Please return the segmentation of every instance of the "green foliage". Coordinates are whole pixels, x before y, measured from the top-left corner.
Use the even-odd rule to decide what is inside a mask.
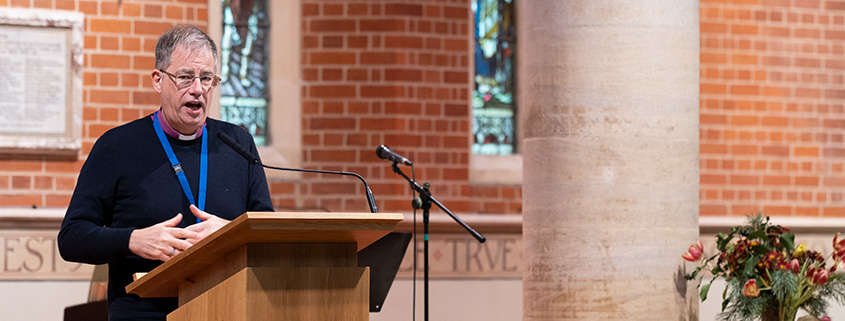
[[[827,298],[841,305],[845,305],[845,274],[838,273],[836,274],[832,274],[826,283],[820,285],[818,290],[817,295],[822,298]]]
[[[706,300],[709,290],[712,284],[715,280],[715,278],[708,283],[702,287],[701,286],[700,294],[700,298],[702,301]]]
[[[766,296],[760,296],[752,298],[747,297],[742,294],[743,282],[737,279],[728,282],[727,286],[729,295],[727,300],[730,302],[717,317],[720,321],[745,321],[756,320],[762,314],[763,310],[771,300]]]
[[[780,239],[785,249],[788,253],[792,253],[795,249],[794,244],[794,234],[790,232],[784,232],[784,233],[780,235]]]
[[[744,268],[742,273],[744,277],[753,278],[754,276],[754,272],[756,268],[756,266],[759,261],[759,257],[757,256],[752,256],[746,260],[745,263]]]
[[[805,302],[802,308],[810,314],[818,316],[822,315],[826,315],[826,311],[828,307],[828,303],[826,300],[816,297],[811,297]]]
[[[797,276],[790,271],[786,270],[780,270],[772,273],[772,281],[771,283],[772,293],[778,301],[785,301],[788,296],[793,293],[797,293],[799,289]]]
[[[717,234],[717,248],[720,249],[724,249],[727,245],[731,239],[731,238],[720,232],[720,233]]]

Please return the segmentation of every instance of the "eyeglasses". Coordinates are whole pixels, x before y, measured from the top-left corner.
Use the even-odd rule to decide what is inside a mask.
[[[177,87],[179,89],[183,89],[189,87],[194,84],[195,79],[199,79],[202,87],[204,91],[206,91],[213,87],[217,86],[220,81],[220,77],[216,75],[210,74],[205,74],[198,76],[188,73],[176,75],[170,73],[161,69],[157,69],[167,75],[168,75]]]

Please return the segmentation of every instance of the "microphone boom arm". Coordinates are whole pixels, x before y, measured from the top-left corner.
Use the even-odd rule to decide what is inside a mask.
[[[415,181],[408,177],[405,173],[401,171],[397,165],[398,162],[393,162],[392,168],[394,172],[401,176],[408,181],[412,189],[421,194],[421,197],[427,197],[444,212],[470,233],[478,242],[482,243],[486,242],[486,238],[467,224],[453,213],[440,202],[427,190],[421,186]]]
[[[272,169],[286,171],[290,171],[325,174],[336,174],[356,177],[362,182],[364,186],[368,204],[371,213],[377,213],[378,211],[373,194],[368,184],[364,178],[358,174],[353,172],[337,171],[332,171],[309,169],[286,168],[271,166],[263,164],[259,159],[245,150],[239,145],[227,134],[223,132],[219,132],[217,136],[226,144],[248,161],[253,164]]]
[[[303,172],[310,173],[333,174],[337,174],[349,176],[354,176],[363,183],[366,195],[369,208],[372,214],[378,212],[377,206],[375,202],[373,194],[369,186],[363,177],[358,174],[353,172],[337,171],[328,171],[312,169],[285,168],[266,165],[262,163],[256,159],[255,162],[263,167],[277,170],[290,171]]]

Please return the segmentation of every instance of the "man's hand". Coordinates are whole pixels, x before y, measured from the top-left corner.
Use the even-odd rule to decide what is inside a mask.
[[[186,241],[198,237],[196,232],[177,227],[182,218],[181,213],[168,220],[152,226],[142,229],[136,229],[130,234],[129,247],[130,251],[146,259],[165,261],[191,246],[193,242]]]
[[[190,209],[194,216],[201,220],[202,222],[188,226],[186,230],[194,232],[196,237],[186,239],[192,243],[195,243],[214,232],[229,222],[229,221],[203,211],[198,209],[195,205],[190,205]]]

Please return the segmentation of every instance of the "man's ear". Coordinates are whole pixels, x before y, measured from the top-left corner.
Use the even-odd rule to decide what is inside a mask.
[[[160,94],[161,92],[161,88],[162,84],[161,83],[163,79],[162,74],[158,69],[152,71],[151,76],[152,84],[153,88],[156,92]]]

